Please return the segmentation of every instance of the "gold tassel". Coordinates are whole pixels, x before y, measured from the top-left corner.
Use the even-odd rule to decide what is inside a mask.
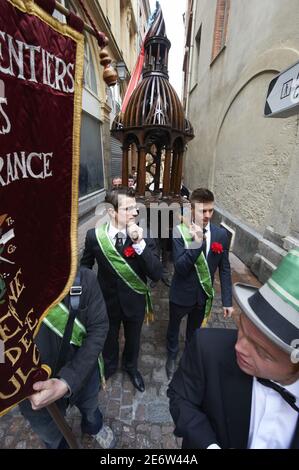
[[[203,321],[201,325],[202,328],[206,328],[210,317],[211,311],[208,313],[209,314],[205,316]]]
[[[102,380],[102,387],[103,391],[106,391],[107,389],[107,385],[105,377],[103,377]]]
[[[154,313],[152,312],[146,312],[146,323],[147,327],[150,323],[154,322]]]

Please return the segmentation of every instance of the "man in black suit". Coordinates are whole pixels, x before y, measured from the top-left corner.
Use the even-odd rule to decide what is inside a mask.
[[[170,409],[175,425],[175,435],[183,437],[183,448],[195,449],[204,448],[270,449],[299,448],[299,349],[295,349],[299,344],[299,291],[298,284],[299,262],[299,249],[290,252],[283,260],[268,282],[260,289],[242,284],[235,284],[235,296],[243,311],[239,320],[239,330],[207,329],[196,331],[191,341],[187,345],[178,369],[175,373],[168,390],[170,401]]]
[[[143,379],[137,368],[141,331],[146,309],[149,316],[151,304],[149,290],[146,284],[146,277],[158,281],[163,273],[155,241],[149,238],[143,239],[143,230],[135,222],[137,214],[137,207],[133,188],[120,188],[108,191],[105,200],[110,222],[87,232],[84,251],[81,264],[91,268],[96,260],[98,264],[98,278],[106,303],[110,326],[103,352],[106,379],[116,372],[118,366],[119,350],[119,330],[122,321],[124,327],[125,345],[122,360],[122,367],[129,375],[134,387],[143,392],[145,388]]]
[[[190,198],[191,206],[191,218],[187,221],[188,227],[184,225],[187,235],[181,230],[182,224],[174,229],[173,246],[173,258],[175,270],[170,289],[169,320],[167,335],[167,349],[168,355],[166,365],[167,376],[170,380],[175,370],[175,363],[179,349],[179,330],[181,321],[184,316],[188,316],[187,322],[186,341],[190,340],[194,331],[200,327],[204,319],[208,314],[212,303],[213,291],[212,287],[216,270],[219,269],[224,317],[231,316],[233,311],[232,302],[231,272],[228,254],[229,244],[226,230],[210,223],[214,210],[214,194],[207,189],[200,188],[193,191]],[[211,278],[210,286],[203,283],[199,273],[203,268],[207,272],[201,276]],[[188,244],[188,235],[193,243]]]

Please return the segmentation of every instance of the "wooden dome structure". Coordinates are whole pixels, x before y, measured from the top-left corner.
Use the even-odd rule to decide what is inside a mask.
[[[152,24],[147,34],[144,46],[145,55],[141,81],[133,92],[124,111],[119,113],[114,120],[111,132],[114,137],[121,141],[123,150],[122,171],[123,186],[128,184],[128,175],[135,166],[137,170],[137,196],[148,200],[160,194],[161,190],[163,199],[179,198],[182,177],[183,159],[186,143],[194,137],[192,126],[185,116],[183,108],[179,98],[169,81],[168,70],[168,55],[171,44],[166,36],[164,19],[161,8],[157,1],[157,7],[153,17]]]

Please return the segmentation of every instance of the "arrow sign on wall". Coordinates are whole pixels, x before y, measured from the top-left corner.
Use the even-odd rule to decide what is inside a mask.
[[[265,117],[279,117],[279,118],[291,116],[299,113],[299,61],[274,78],[270,83],[267,96],[264,113]]]

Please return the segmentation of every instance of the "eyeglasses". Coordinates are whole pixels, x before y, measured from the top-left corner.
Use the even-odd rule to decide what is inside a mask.
[[[129,207],[118,208],[118,210],[129,212],[137,211],[138,212],[139,210],[137,206],[127,206]]]

